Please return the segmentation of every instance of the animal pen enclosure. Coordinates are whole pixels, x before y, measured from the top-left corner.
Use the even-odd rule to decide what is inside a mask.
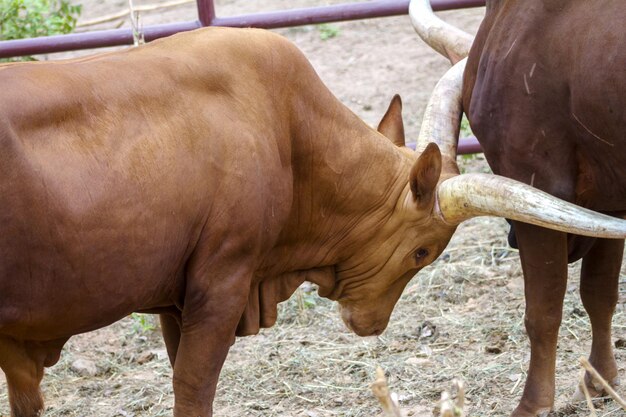
[[[448,389],[452,378],[461,376],[468,384],[469,415],[502,416],[510,412],[522,390],[527,349],[523,326],[523,290],[516,252],[506,246],[506,223],[500,219],[482,218],[462,226],[441,259],[413,279],[395,313],[390,327],[380,338],[363,340],[348,333],[340,322],[333,304],[316,298],[310,288],[304,288],[282,308],[278,325],[257,336],[238,340],[222,374],[216,407],[217,416],[290,417],[374,417],[378,409],[368,387],[374,377],[375,363],[389,372],[391,389],[399,394],[402,406],[409,416],[428,416],[443,389]],[[59,364],[46,370],[44,390],[49,408],[46,415],[119,417],[124,416],[171,416],[171,371],[158,333],[149,329],[153,324],[126,319],[107,328],[71,339]],[[586,408],[565,407],[578,373],[576,358],[588,352],[589,328],[577,295],[576,278],[569,285],[559,348],[557,415],[587,416]],[[430,87],[420,80],[421,74],[429,71],[439,73],[441,69],[428,62],[416,60],[414,54],[406,53],[397,61],[391,62],[390,73],[412,75],[399,81],[427,94]],[[341,32],[336,39],[321,42],[317,28],[295,28],[289,33],[300,39],[311,38],[330,52],[317,62],[317,68],[325,76],[328,71],[320,62],[328,62],[330,67],[341,67],[343,57],[335,46],[350,37],[350,29],[340,25]],[[354,105],[363,116],[383,114],[369,92],[343,93],[335,86],[344,102]],[[624,345],[625,282],[626,270],[622,267],[620,301],[616,315],[616,340]],[[339,73],[335,79],[357,91],[363,78],[358,58],[347,72]],[[403,41],[387,21],[394,18],[362,21],[363,25],[371,23],[395,43]],[[369,83],[381,85],[381,101],[387,101],[398,86],[368,79]],[[82,357],[95,364],[95,376],[74,366]],[[6,386],[0,376],[0,416],[6,416]],[[607,403],[601,415],[622,416],[613,404]],[[411,73],[400,61],[419,63],[418,70]],[[617,348],[618,364],[624,365],[626,349]],[[354,38],[365,44],[371,41],[364,30]],[[403,94],[407,108],[418,98]],[[112,29],[128,33],[127,44],[132,44],[132,33],[127,29]],[[283,8],[302,3],[284,1]],[[378,45],[370,45],[363,49],[378,50]],[[359,48],[351,54],[370,53]],[[570,270],[574,277],[578,266],[572,265]],[[216,0],[218,13],[225,13]],[[481,169],[467,164],[464,169]],[[306,55],[315,58],[310,47]],[[377,67],[373,71],[383,72],[384,67]]]

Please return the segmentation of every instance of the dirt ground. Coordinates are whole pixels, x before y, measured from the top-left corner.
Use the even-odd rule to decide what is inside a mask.
[[[305,285],[281,307],[278,325],[255,336],[238,339],[232,348],[221,375],[215,406],[215,416],[279,416],[283,417],[378,416],[381,411],[369,388],[378,365],[382,367],[407,416],[430,416],[443,390],[449,388],[454,377],[466,381],[467,416],[504,416],[511,412],[521,395],[529,358],[529,349],[523,323],[524,304],[521,271],[517,252],[506,245],[507,224],[501,219],[478,218],[463,224],[440,259],[424,270],[409,284],[396,308],[387,331],[379,337],[360,338],[350,333],[340,320],[335,304],[316,296],[314,287]],[[277,30],[295,42],[304,52],[332,91],[369,124],[376,125],[393,94],[400,93],[405,104],[405,121],[408,139],[416,138],[425,104],[439,76],[448,68],[448,63],[422,44],[412,30],[408,17],[398,17]],[[47,406],[46,416],[98,416],[107,417],[172,416],[173,399],[170,369],[156,319],[150,316],[133,316],[106,328],[70,339],[58,364],[47,370],[43,385]],[[578,358],[587,355],[590,347],[590,325],[578,297],[579,264],[570,265],[570,278],[560,336],[557,370],[557,401],[554,416],[586,416],[590,413],[584,404],[569,404],[580,373]],[[216,0],[218,16],[336,3],[311,0]],[[620,299],[613,323],[617,359],[623,379],[626,363],[626,266],[620,277]],[[162,11],[141,14],[143,25],[195,19],[195,6],[190,4]],[[128,3],[124,0],[84,0],[82,22],[123,9]],[[476,31],[484,10],[474,9],[442,13],[444,18],[470,32]],[[599,416],[626,416],[613,401],[596,400]],[[460,159],[464,171],[488,171],[481,155]],[[0,416],[8,416],[6,384],[0,383]],[[118,27],[118,20],[87,29]],[[77,54],[50,55],[50,60]],[[211,65],[211,51],[207,51],[207,65]]]

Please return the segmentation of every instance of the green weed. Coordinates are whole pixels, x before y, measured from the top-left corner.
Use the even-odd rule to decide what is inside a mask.
[[[318,25],[318,32],[319,30],[321,40],[327,40],[335,37],[339,35],[340,31],[338,27],[328,24],[322,24]]]
[[[155,319],[153,315],[136,313],[132,313],[131,318],[133,321],[133,327],[136,332],[148,332],[156,329]]]
[[[54,35],[71,33],[75,28],[77,20],[81,12],[82,6],[70,4],[68,0],[0,0],[0,40],[9,40]],[[35,60],[30,57],[12,58],[8,60]]]

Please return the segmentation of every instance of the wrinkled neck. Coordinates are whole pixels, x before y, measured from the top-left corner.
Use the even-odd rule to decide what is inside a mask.
[[[294,246],[295,253],[301,253],[309,264],[299,268],[317,267],[336,264],[359,248],[359,243],[393,212],[407,182],[411,164],[410,157],[377,132],[368,126],[330,94],[326,89],[317,88],[315,94],[300,94],[294,102],[291,145],[292,149],[291,157],[294,181],[294,198],[289,227],[280,237]]]

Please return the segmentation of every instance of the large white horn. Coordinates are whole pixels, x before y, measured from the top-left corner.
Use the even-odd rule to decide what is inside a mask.
[[[462,107],[462,90],[463,74],[466,63],[466,58],[450,68],[437,84],[431,96],[425,111],[415,150],[421,153],[430,142],[435,142],[439,147],[443,156],[450,158],[453,162],[456,158],[461,117],[463,112]]]
[[[442,55],[446,57],[454,64],[467,56],[473,41],[473,36],[443,21],[436,16],[433,11],[429,0],[411,0],[409,6],[409,14],[414,28],[418,34],[425,42]]]
[[[464,174],[445,180],[438,186],[437,199],[439,215],[448,223],[456,225],[469,218],[487,215],[499,216],[569,233],[594,237],[622,239],[626,238],[626,221],[592,211],[562,200],[530,186],[508,178],[489,174]]]

